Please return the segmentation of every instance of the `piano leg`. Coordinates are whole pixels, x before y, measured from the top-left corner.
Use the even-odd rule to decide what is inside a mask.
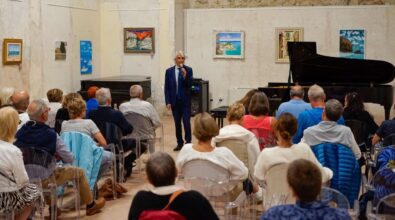
[[[385,120],[389,120],[390,113],[391,107],[393,105],[384,105],[385,113]]]

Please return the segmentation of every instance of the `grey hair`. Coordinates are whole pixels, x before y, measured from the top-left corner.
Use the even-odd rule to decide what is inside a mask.
[[[185,58],[185,56],[183,52],[184,51],[176,51],[174,57],[174,59],[178,57],[176,56],[181,56]]]
[[[99,105],[102,106],[106,105],[108,100],[111,100],[111,93],[109,88],[101,88],[96,91],[95,97],[97,100]]]
[[[33,100],[29,105],[28,110],[27,108],[27,113],[30,119],[33,120],[37,120],[41,114],[43,114],[47,107],[47,105],[45,101],[41,99],[35,99],[37,100]],[[35,105],[35,108],[32,108],[32,105]]]
[[[304,89],[300,86],[292,86],[290,92],[290,97],[293,98],[291,97],[296,97],[303,98],[304,96]]]
[[[3,87],[0,91],[0,100],[1,98],[0,102],[3,106],[4,105],[12,104],[11,97],[15,91],[15,88],[11,87]]]
[[[335,121],[339,120],[343,113],[343,107],[341,103],[337,100],[335,99],[331,99],[327,101],[325,105],[325,114],[327,118],[331,121]]]
[[[143,90],[141,86],[139,85],[132,85],[130,88],[130,97],[133,98],[139,98],[140,96],[143,92]]]
[[[322,87],[321,87],[316,84],[315,84],[311,86],[308,91],[308,96],[310,100],[317,101],[321,99],[323,101],[324,101],[326,96],[324,91]]]

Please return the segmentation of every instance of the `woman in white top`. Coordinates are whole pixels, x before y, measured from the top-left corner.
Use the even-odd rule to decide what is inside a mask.
[[[5,107],[0,109],[0,189],[0,213],[15,211],[14,212],[16,219],[28,219],[33,207],[32,203],[33,203],[40,198],[40,192],[36,185],[30,183],[24,165],[22,153],[19,149],[11,143],[13,142],[19,121],[18,113],[11,107]]]
[[[218,135],[219,131],[218,127],[215,121],[210,114],[205,112],[195,116],[193,134],[198,140],[198,144],[188,144],[184,145],[178,155],[176,163],[178,168],[182,173],[183,165],[187,162],[196,159],[201,159],[210,161],[228,170],[230,174],[230,180],[245,180],[248,175],[248,169],[230,150],[225,147],[216,148],[211,145],[211,141],[214,136]]]
[[[322,182],[326,182],[332,178],[333,172],[329,168],[323,167],[316,158],[313,152],[310,147],[306,144],[302,143],[296,144],[292,144],[292,136],[296,133],[297,127],[297,121],[295,117],[288,113],[283,113],[280,117],[277,122],[273,125],[274,134],[277,140],[277,146],[270,148],[266,148],[259,154],[257,162],[255,166],[254,176],[260,180],[264,180],[267,173],[270,168],[276,165],[284,163],[290,163],[297,159],[306,159],[312,162],[317,165],[320,169],[322,174]]]
[[[258,156],[260,152],[258,140],[254,134],[242,126],[243,117],[245,114],[245,109],[243,103],[237,102],[229,106],[227,113],[227,118],[230,124],[224,127],[219,130],[219,135],[215,136],[212,140],[212,145],[217,147],[217,144],[226,140],[239,140],[245,143],[247,147],[248,157],[248,168],[251,173],[253,173],[254,167]]]

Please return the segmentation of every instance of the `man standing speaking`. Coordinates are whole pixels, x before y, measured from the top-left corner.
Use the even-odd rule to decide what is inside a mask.
[[[174,119],[176,131],[177,145],[173,150],[177,151],[181,150],[182,146],[186,143],[191,143],[191,127],[190,123],[191,101],[191,87],[192,83],[193,71],[189,66],[184,65],[185,57],[182,51],[177,51],[175,54],[175,66],[171,67],[166,70],[165,79],[165,98],[166,106],[168,110],[172,110],[172,114]],[[185,136],[185,142],[182,137],[181,118],[184,126]]]

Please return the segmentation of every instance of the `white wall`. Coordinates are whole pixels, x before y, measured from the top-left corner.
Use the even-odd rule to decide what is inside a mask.
[[[337,57],[339,48],[339,29],[363,28],[366,32],[366,59],[376,59],[388,61],[395,64],[395,6],[368,6],[334,7],[305,7],[271,8],[225,9],[186,9],[185,32],[186,51],[188,58],[188,63],[193,67],[195,77],[203,78],[210,81],[210,90],[213,100],[212,107],[229,104],[229,98],[236,97],[234,90],[245,92],[245,89],[236,88],[253,88],[266,86],[268,82],[287,82],[289,64],[281,64],[275,63],[275,27],[304,27],[304,41],[317,41],[317,50],[319,54]],[[245,31],[245,59],[241,60],[219,59],[213,59],[214,45],[213,30]],[[219,98],[224,98],[224,102],[219,102]]]

